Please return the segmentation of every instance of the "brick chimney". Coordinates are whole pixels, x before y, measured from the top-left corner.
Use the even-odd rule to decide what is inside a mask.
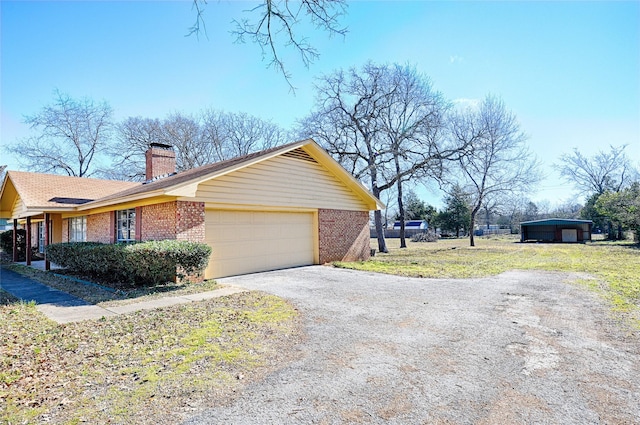
[[[154,179],[160,176],[172,174],[176,172],[176,161],[175,153],[171,145],[156,143],[151,143],[145,154],[146,160],[146,180],[149,181]]]

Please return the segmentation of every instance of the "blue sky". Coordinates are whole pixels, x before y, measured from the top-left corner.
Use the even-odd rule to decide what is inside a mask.
[[[350,30],[345,38],[332,38],[307,26],[300,27],[322,56],[307,70],[292,51],[281,50],[297,91],[293,95],[281,75],[266,67],[257,45],[234,43],[231,20],[243,18],[243,12],[256,2],[210,1],[204,13],[208,37],[185,37],[196,16],[189,1],[171,2],[158,1],[102,2],[2,1],[1,6],[1,115],[0,144],[5,145],[29,133],[21,120],[52,101],[54,88],[78,98],[85,96],[110,103],[118,120],[131,116],[161,118],[174,111],[189,113],[211,108],[253,114],[288,127],[313,107],[313,78],[340,68],[357,67],[372,59],[375,63],[410,63],[432,79],[435,88],[452,101],[478,100],[489,94],[500,96],[519,119],[523,130],[528,134],[530,147],[546,165],[544,171],[548,176],[532,199],[553,204],[576,198],[571,187],[563,183],[550,166],[563,153],[575,147],[589,155],[610,145],[628,144],[627,152],[640,167],[640,2],[449,2],[427,1],[352,1],[342,22]],[[16,168],[15,160],[2,151],[0,162]],[[433,204],[440,195],[419,190]]]

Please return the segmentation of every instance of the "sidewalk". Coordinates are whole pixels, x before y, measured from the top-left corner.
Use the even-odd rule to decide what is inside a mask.
[[[172,296],[120,306],[105,308],[88,303],[81,299],[59,290],[54,289],[7,269],[0,268],[0,288],[24,301],[35,301],[37,309],[50,319],[59,323],[66,323],[87,320],[94,320],[137,311],[154,309],[174,305],[220,297],[246,291],[245,289],[229,286],[213,291],[181,296]]]

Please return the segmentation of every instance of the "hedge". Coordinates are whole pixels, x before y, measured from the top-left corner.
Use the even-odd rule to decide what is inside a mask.
[[[183,241],[166,240],[127,244],[106,244],[91,242],[53,244],[47,247],[47,255],[49,260],[72,271],[91,276],[139,285],[156,284],[183,278],[189,275],[194,275],[202,273],[206,267],[211,253],[211,248],[205,244]]]
[[[0,232],[0,249],[7,254],[12,255],[13,251],[13,230],[8,230],[6,231]],[[17,247],[18,261],[26,261],[26,229],[17,229]]]

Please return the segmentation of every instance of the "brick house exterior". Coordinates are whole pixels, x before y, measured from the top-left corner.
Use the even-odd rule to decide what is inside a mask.
[[[319,261],[321,264],[328,263],[335,261],[362,261],[368,259],[370,255],[369,240],[369,216],[368,212],[362,211],[347,211],[339,210],[321,209],[318,211],[319,219]]]
[[[275,249],[264,235],[277,235],[288,232],[281,221],[288,217],[295,219],[301,214],[309,218],[302,221],[298,230],[307,239],[301,243],[310,254],[298,264],[320,264],[336,261],[360,261],[369,259],[369,211],[384,206],[312,140],[306,140],[179,173],[175,173],[175,153],[166,145],[152,144],[146,155],[147,182],[142,183],[120,182],[9,171],[3,183],[0,201],[2,215],[31,227],[31,248],[43,243],[38,233],[38,225],[49,235],[46,244],[77,240],[78,222],[82,223],[81,239],[90,242],[115,243],[121,234],[122,217],[130,217],[127,225],[129,240],[143,241],[168,239],[221,244],[212,247],[215,254],[240,249],[240,259],[246,250],[249,267],[252,256],[271,251],[280,256],[275,260],[262,258],[263,264],[246,272],[279,268],[287,263],[287,248],[294,257],[298,248],[284,238]],[[256,237],[255,247],[233,245],[233,238],[223,244],[210,233],[214,230],[228,232],[248,232]],[[230,224],[236,228],[217,227],[207,221],[208,211],[227,211],[219,217],[246,217],[247,221]],[[239,261],[219,257],[210,261]]]

